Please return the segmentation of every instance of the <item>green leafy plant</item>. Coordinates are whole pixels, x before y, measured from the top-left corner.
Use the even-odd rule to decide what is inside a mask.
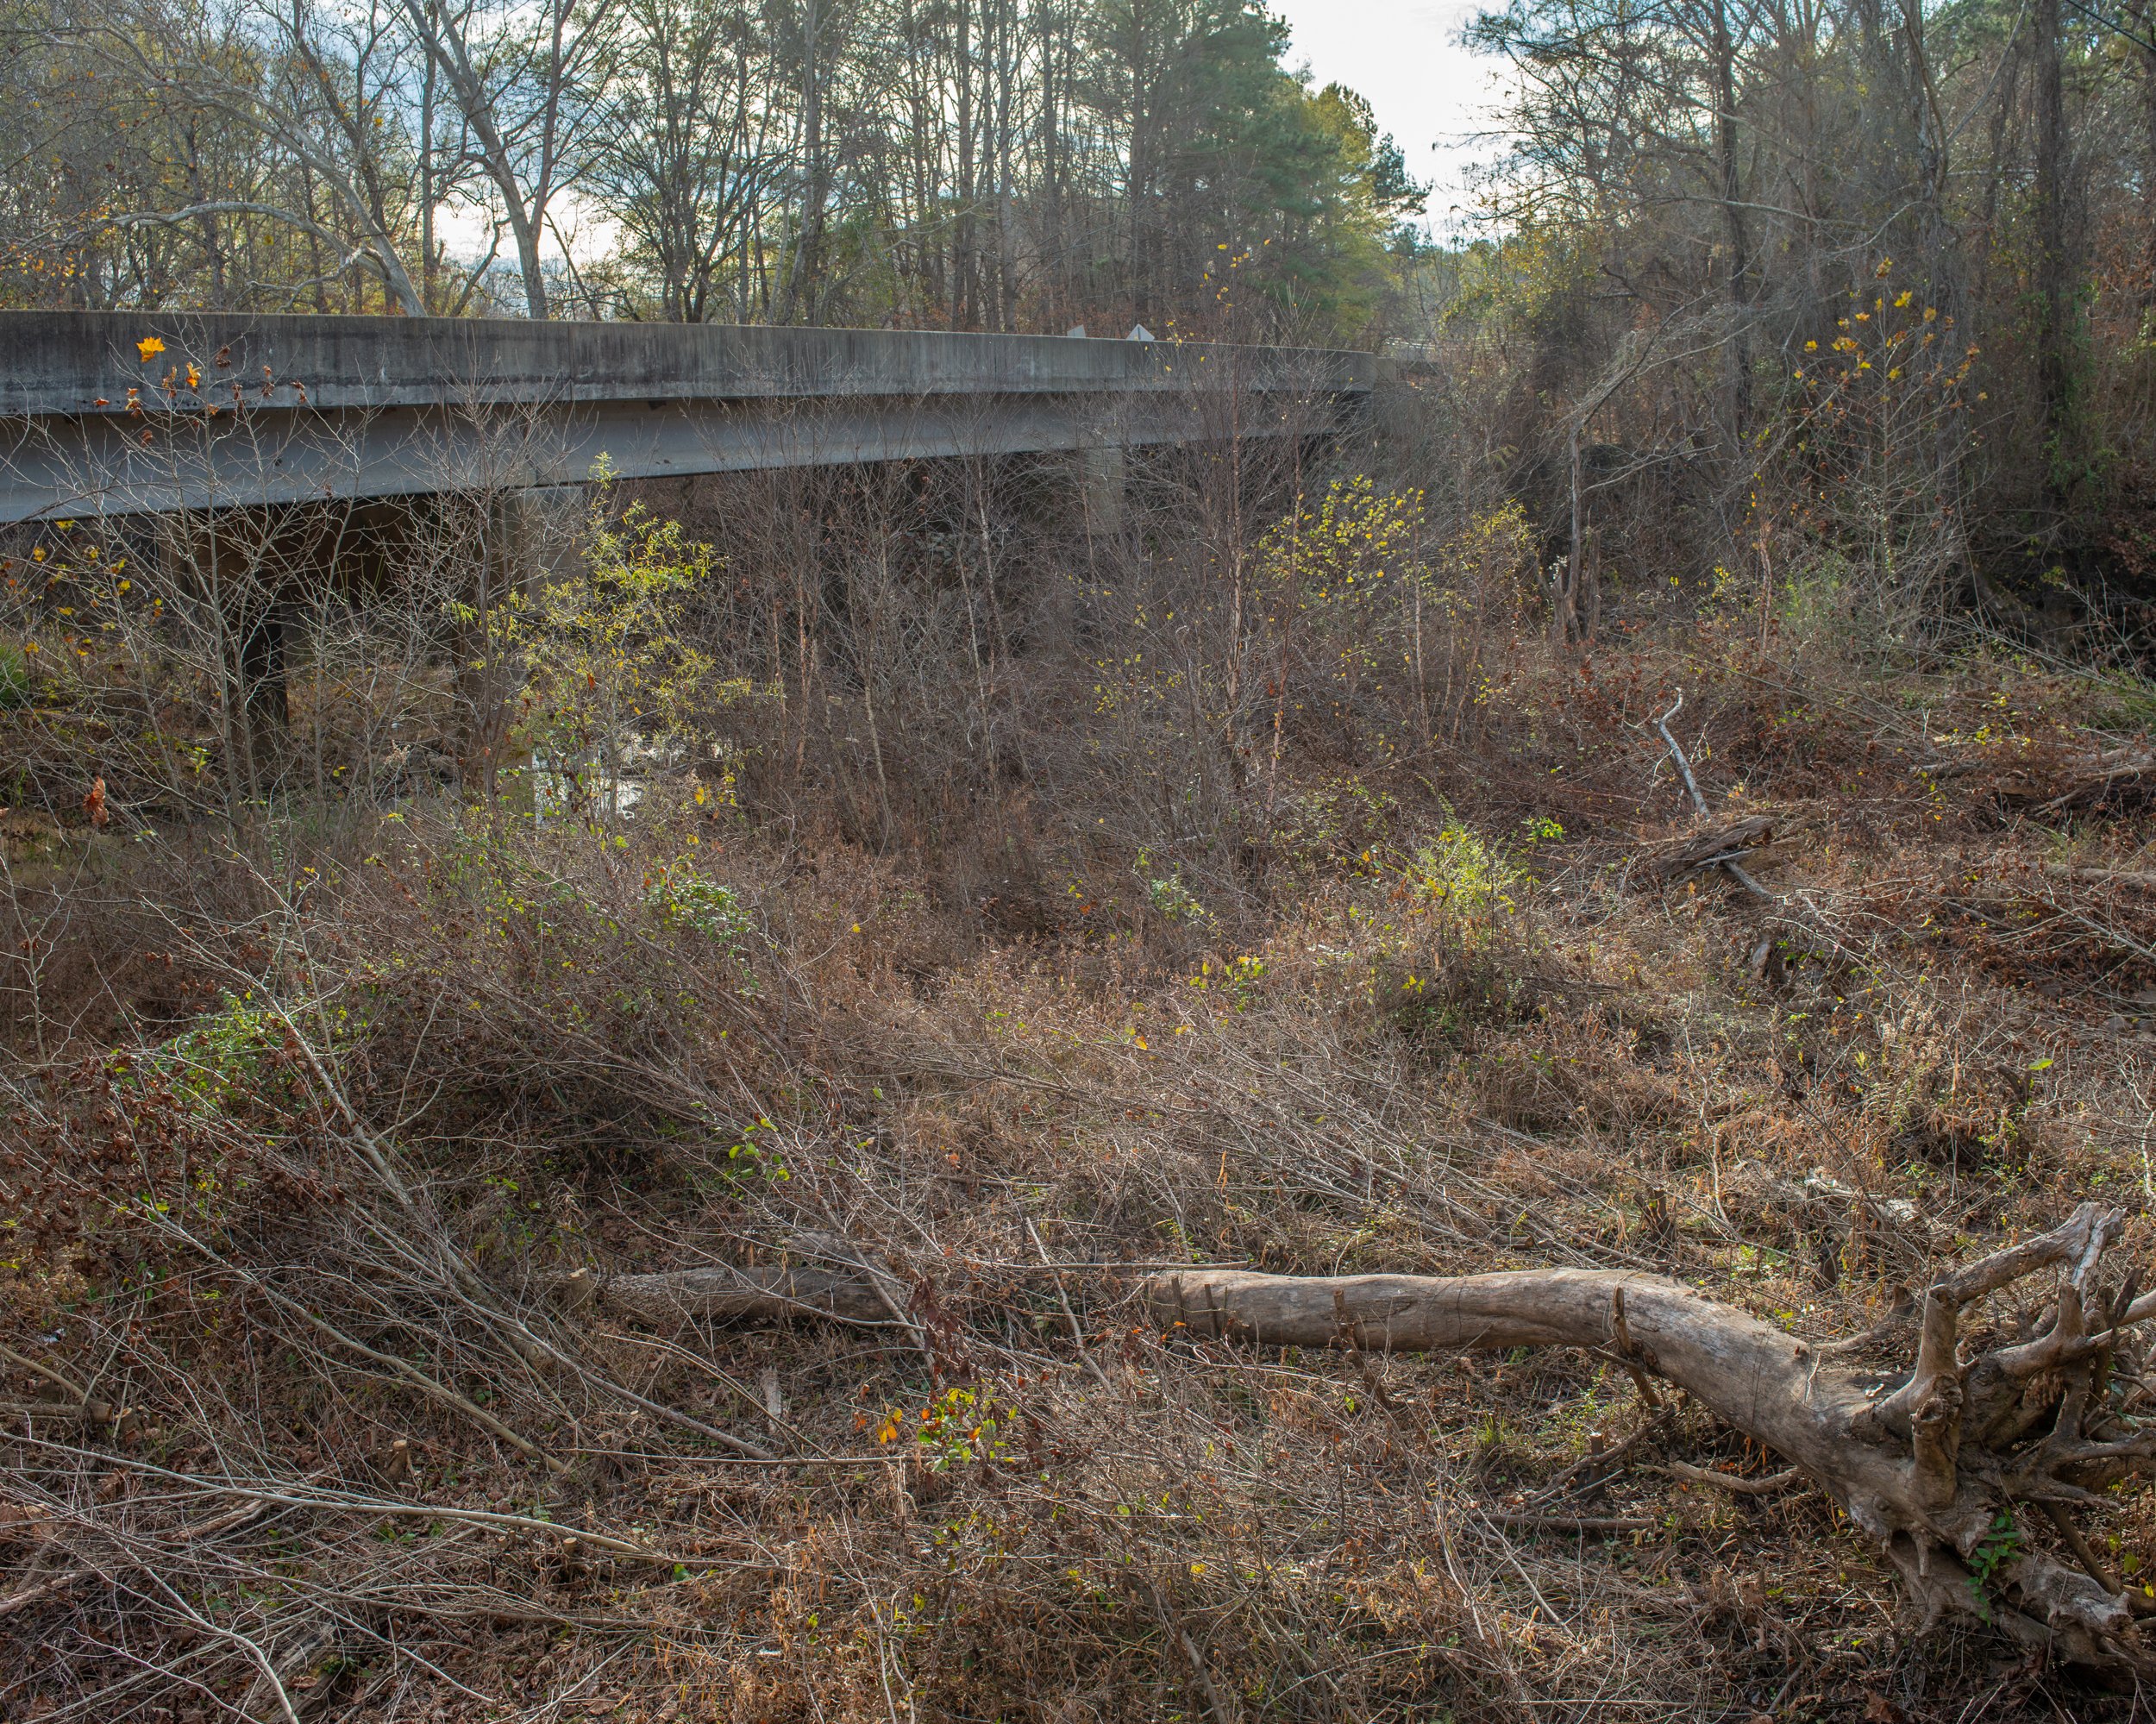
[[[692,860],[684,856],[645,875],[644,906],[669,929],[697,934],[717,942],[740,967],[742,992],[754,995],[757,986],[748,960],[757,936],[754,919],[734,889],[699,871]]]
[[[2011,1515],[2002,1509],[1996,1514],[1987,1534],[1970,1557],[1970,1585],[1978,1614],[1988,1622],[1991,1619],[1989,1595],[1992,1580],[2000,1569],[2010,1564],[2019,1555],[2022,1543],[2020,1533]]]
[[[686,609],[724,567],[711,545],[691,539],[678,522],[657,517],[639,502],[614,517],[609,465],[596,467],[581,554],[560,572],[508,601],[502,623],[503,648],[519,666],[524,686],[520,726],[536,758],[548,763],[541,792],[587,818],[619,812],[624,779],[647,756],[667,756],[707,742],[701,722],[705,712],[743,691],[719,676],[711,655],[693,640]]]
[[[875,1432],[879,1443],[887,1446],[909,1439],[931,1470],[937,1472],[969,1461],[1001,1462],[1012,1458],[1000,1434],[1008,1421],[987,1389],[976,1392],[954,1386],[913,1414],[903,1407],[887,1407]]]
[[[270,1054],[280,1043],[278,1019],[252,998],[225,993],[219,1006],[163,1044],[137,1067],[137,1076],[146,1081],[161,1078],[204,1112],[225,1112],[241,1094],[259,1088],[268,1074]]]
[[[1523,889],[1529,878],[1497,848],[1472,828],[1450,818],[1433,837],[1415,846],[1404,881],[1411,898],[1451,921],[1474,922],[1486,920],[1492,912],[1508,915],[1515,907],[1514,894]]]
[[[753,1124],[742,1128],[737,1140],[727,1150],[728,1175],[757,1175],[774,1184],[791,1180],[791,1171],[775,1153],[759,1140],[759,1135],[775,1130],[769,1118],[761,1117]]]
[[[1169,922],[1211,931],[1217,926],[1217,918],[1192,893],[1176,868],[1171,868],[1163,875],[1153,875],[1154,859],[1150,849],[1140,849],[1135,862],[1136,870],[1146,887],[1149,899],[1156,911]]]
[[[31,699],[31,680],[27,655],[21,649],[0,643],[0,711],[16,711],[28,706]]]

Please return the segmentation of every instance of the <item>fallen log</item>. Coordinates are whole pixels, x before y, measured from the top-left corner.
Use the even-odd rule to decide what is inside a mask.
[[[1982,787],[2006,809],[2048,814],[2143,806],[2156,792],[2156,750],[2123,746],[2106,750],[2077,755],[2045,754],[2000,762],[1983,755],[1918,762],[1911,771],[1934,783],[1964,779],[1989,780]]]
[[[254,1652],[260,1665],[254,1682],[241,1706],[241,1715],[254,1724],[293,1724],[331,1696],[310,1678],[318,1677],[323,1666],[340,1658],[345,1644],[345,1627],[335,1615],[324,1613],[310,1616],[270,1652]]]
[[[2123,747],[2058,762],[2050,771],[2011,774],[1999,783],[2000,794],[2009,805],[2033,806],[2041,813],[2086,812],[2116,804],[2144,805],[2156,785],[2156,751]]]
[[[595,1291],[600,1303],[655,1324],[689,1318],[749,1326],[769,1326],[796,1317],[818,1317],[843,1322],[891,1324],[890,1310],[866,1275],[805,1266],[750,1268],[715,1266],[682,1270],[616,1276],[598,1282]]]
[[[2065,1562],[2041,1549],[2023,1509],[2059,1510],[2156,1463],[2156,1430],[2127,1416],[2104,1392],[2112,1371],[2134,1368],[2139,1326],[2156,1316],[2156,1293],[2136,1297],[2133,1276],[2107,1293],[2099,1278],[2103,1254],[2123,1223],[2121,1214],[2088,1203],[2061,1226],[1938,1279],[1922,1296],[1914,1370],[1883,1388],[1831,1347],[1817,1347],[1672,1280],[1629,1272],[1557,1269],[1450,1277],[1382,1275],[1305,1278],[1192,1267],[1150,1277],[1140,1295],[1162,1324],[1190,1335],[1275,1345],[1443,1352],[1551,1346],[1583,1347],[1675,1383],[1736,1429],[1777,1452],[1830,1496],[1896,1565],[1927,1628],[1948,1616],[1992,1623],[2032,1649],[2045,1647],[2079,1663],[2151,1672],[2126,1596],[2076,1553],[2086,1541],[2066,1537]],[[2017,1295],[2045,1314],[2015,1340],[1959,1350],[1964,1311],[2014,1284],[2062,1269],[2054,1288]]]
[[[1642,859],[1641,874],[1661,884],[1673,884],[1692,875],[1733,862],[1758,862],[1766,859],[1776,832],[1776,818],[1768,815],[1754,815],[1694,831],[1665,849]]]
[[[886,1266],[824,1235],[798,1238],[780,1263],[754,1267],[720,1263],[681,1269],[604,1276],[586,1268],[557,1280],[550,1289],[557,1301],[573,1310],[594,1302],[648,1322],[661,1325],[691,1319],[752,1326],[769,1326],[804,1317],[879,1326],[912,1327],[904,1316],[905,1286]]]
[[[1741,862],[1764,860],[1774,831],[1771,816],[1749,817],[1719,829],[1697,831],[1655,871],[1665,885],[1687,875],[1717,867],[1753,897],[1771,901],[1774,895],[1758,884]],[[1699,821],[1704,825],[1710,818],[1709,807],[1686,755],[1669,724],[1683,705],[1683,691],[1679,688],[1675,704],[1653,723],[1681,776]]]

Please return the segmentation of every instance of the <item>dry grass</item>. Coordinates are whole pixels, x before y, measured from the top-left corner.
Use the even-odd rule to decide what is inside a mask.
[[[138,919],[95,916],[53,875],[16,901],[47,1022],[63,994],[112,1000],[65,1049],[17,1040],[6,1153],[8,1477],[0,1505],[0,1716],[33,1718],[819,1720],[1467,1719],[2127,1715],[2129,1702],[2015,1661],[1982,1635],[1912,1633],[1883,1568],[1815,1493],[1710,1489],[1679,1465],[1764,1476],[1779,1466],[1688,1405],[1654,1414],[1621,1368],[1570,1355],[1407,1360],[1219,1347],[1153,1332],[1127,1301],[1144,1265],[1201,1260],[1317,1272],[1589,1264],[1673,1273],[1808,1335],[1854,1333],[1937,1264],[2101,1194],[2139,1213],[2149,1194],[2152,830],[2132,798],[2059,806],[2104,715],[2088,685],[1983,660],[1885,679],[1708,630],[1683,648],[1605,654],[1585,672],[1523,652],[1474,752],[1296,757],[1262,860],[1132,867],[1112,761],[1098,783],[1054,813],[1011,796],[943,844],[884,854],[790,806],[736,810],[677,778],[617,832],[412,812],[298,863],[189,862],[184,900],[98,833],[65,837]],[[842,1250],[887,1273],[888,1321],[755,1332],[642,1325],[555,1296],[561,1278]],[[1650,887],[1631,863],[1689,823],[1645,719],[1689,689],[1683,737],[1722,807],[1774,812],[1789,835],[1764,906],[1716,875]],[[2138,1493],[2103,1507],[2099,1537],[2135,1570],[2156,1560],[2156,1513]]]

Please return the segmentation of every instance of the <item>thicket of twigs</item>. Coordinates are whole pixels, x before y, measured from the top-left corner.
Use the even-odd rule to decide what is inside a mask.
[[[115,608],[102,641],[39,591],[22,618],[42,651],[9,699],[4,1136],[0,1715],[46,1719],[1442,1718],[2126,1715],[2134,1702],[1975,1626],[1920,1633],[1886,1564],[1821,1497],[1682,1397],[1649,1405],[1624,1360],[1567,1351],[1436,1359],[1234,1346],[1160,1332],[1131,1295],[1150,1269],[1198,1262],[1318,1274],[1582,1265],[1674,1275],[1810,1338],[1857,1334],[1946,1266],[2099,1198],[2139,1216],[2147,1195],[2156,915],[2139,683],[2053,668],[2000,643],[1877,643],[1827,610],[1615,593],[1596,643],[1551,647],[1526,524],[1500,505],[1441,529],[1401,485],[1239,474],[1263,506],[1222,507],[1214,480],[1163,464],[1115,532],[1058,534],[1008,477],[793,476],[740,507],[718,551],[612,502],[533,591],[483,624],[528,768],[454,778],[487,680],[448,674],[438,591],[354,605],[295,637],[287,711],[235,760],[226,656],[168,651],[182,596],[98,586],[78,548],[67,578]],[[2096,1555],[2134,1586],[2156,1555],[2152,1503],[2131,1488],[2086,1507]],[[1655,724],[1684,693],[1671,727],[1710,811],[1698,819]],[[398,674],[367,683],[361,629],[407,643]]]

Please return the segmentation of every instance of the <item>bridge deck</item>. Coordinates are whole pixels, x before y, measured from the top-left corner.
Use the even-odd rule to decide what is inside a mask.
[[[473,320],[0,311],[0,520],[580,483],[601,456],[627,477],[974,454],[995,454],[1327,430],[1372,389],[1376,361],[1346,351],[926,332]]]

